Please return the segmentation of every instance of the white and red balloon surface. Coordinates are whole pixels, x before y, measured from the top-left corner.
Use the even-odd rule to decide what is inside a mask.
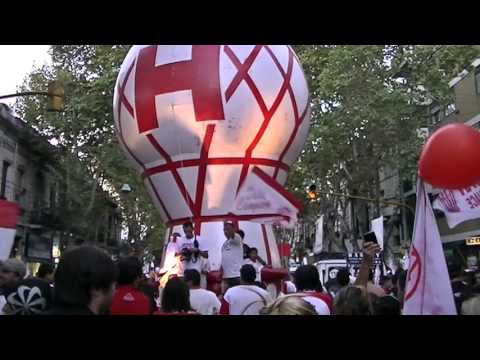
[[[298,59],[291,47],[283,45],[156,45],[152,46],[133,46],[122,64],[115,89],[114,104],[115,123],[121,145],[132,164],[139,172],[160,214],[170,227],[167,237],[172,231],[182,233],[181,224],[187,220],[194,220],[197,231],[207,243],[212,270],[220,268],[222,243],[225,239],[223,232],[223,220],[227,218],[238,221],[238,225],[246,234],[245,240],[248,245],[257,247],[261,256],[274,267],[280,266],[280,258],[271,226],[252,222],[249,216],[235,216],[231,214],[237,190],[255,165],[281,184],[285,183],[289,167],[297,158],[305,142],[309,127],[309,94],[306,79]]]

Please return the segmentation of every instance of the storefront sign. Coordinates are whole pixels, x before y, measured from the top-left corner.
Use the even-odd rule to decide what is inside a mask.
[[[475,236],[477,237],[473,237],[466,239],[466,245],[472,246],[476,245],[480,245],[480,236]]]

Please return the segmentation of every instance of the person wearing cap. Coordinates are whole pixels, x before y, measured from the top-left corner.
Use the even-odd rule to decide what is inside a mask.
[[[12,258],[4,261],[0,261],[0,315],[3,315],[4,313],[3,309],[7,302],[6,298],[6,294],[11,293],[18,283],[25,277],[26,273],[26,266],[22,261]]]
[[[222,260],[221,264],[223,281],[222,285],[223,293],[233,286],[240,285],[240,269],[243,264],[243,242],[240,236],[235,231],[235,225],[230,221],[224,221],[224,232],[226,239],[222,246],[221,252],[222,254]]]
[[[12,258],[4,261],[0,264],[0,291],[5,292],[16,287],[16,286],[25,276],[27,271],[26,266],[22,261],[17,259]]]

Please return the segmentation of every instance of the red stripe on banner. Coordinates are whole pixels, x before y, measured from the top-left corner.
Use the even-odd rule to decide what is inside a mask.
[[[282,186],[278,182],[263,171],[259,167],[254,167],[252,171],[254,173],[262,179],[266,183],[282,195],[294,206],[300,211],[303,210],[304,205]]]
[[[267,234],[265,225],[263,224],[261,224],[262,233],[266,250],[267,256],[267,261],[268,265],[272,265],[270,248],[269,247]]]
[[[5,200],[0,200],[0,228],[16,229],[16,226],[20,216],[20,204]]]
[[[238,158],[232,157],[234,158],[219,157],[221,158],[207,158],[207,165],[242,165],[246,164],[251,165],[260,165],[269,166],[282,169],[286,171],[289,171],[289,166],[285,163],[270,159],[262,158],[253,158],[247,159],[238,157]],[[200,159],[189,159],[187,160],[173,161],[169,163],[157,166],[147,169],[142,173],[142,177],[151,176],[163,172],[168,171],[172,171],[173,169],[177,169],[195,166],[199,166],[200,162]]]
[[[195,217],[200,216],[202,207],[206,174],[207,168],[208,162],[207,164],[209,149],[212,141],[215,128],[214,124],[208,125],[202,146],[198,174],[196,192],[196,196],[194,213]]]

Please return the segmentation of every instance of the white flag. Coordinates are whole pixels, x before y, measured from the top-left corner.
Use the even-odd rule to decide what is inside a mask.
[[[403,313],[405,315],[456,315],[456,310],[452,289],[441,241],[434,214],[423,181],[419,179],[417,185],[417,198],[413,239],[411,246]]]
[[[323,248],[323,225],[324,215],[322,215],[317,219],[316,224],[315,241],[313,249],[314,254],[318,254],[322,252]]]
[[[468,188],[457,190],[442,190],[433,204],[433,208],[440,210],[445,213],[446,219],[449,227],[452,228],[465,221],[473,219],[480,218],[480,185],[476,185]]]
[[[19,204],[5,200],[0,200],[0,260],[5,260],[9,258],[10,254],[14,241],[16,231],[16,227],[19,216],[20,211]]]
[[[254,167],[251,173],[249,174],[240,188],[234,203],[232,213],[238,216],[242,216],[249,221],[264,223],[274,223],[281,224],[288,227],[293,227],[297,220],[297,214],[303,205],[296,199],[274,179],[257,167]]]
[[[384,233],[383,216],[379,216],[381,217],[372,220],[371,223],[371,227],[372,231],[375,233],[379,246],[380,244],[381,249],[383,249],[384,238]]]

